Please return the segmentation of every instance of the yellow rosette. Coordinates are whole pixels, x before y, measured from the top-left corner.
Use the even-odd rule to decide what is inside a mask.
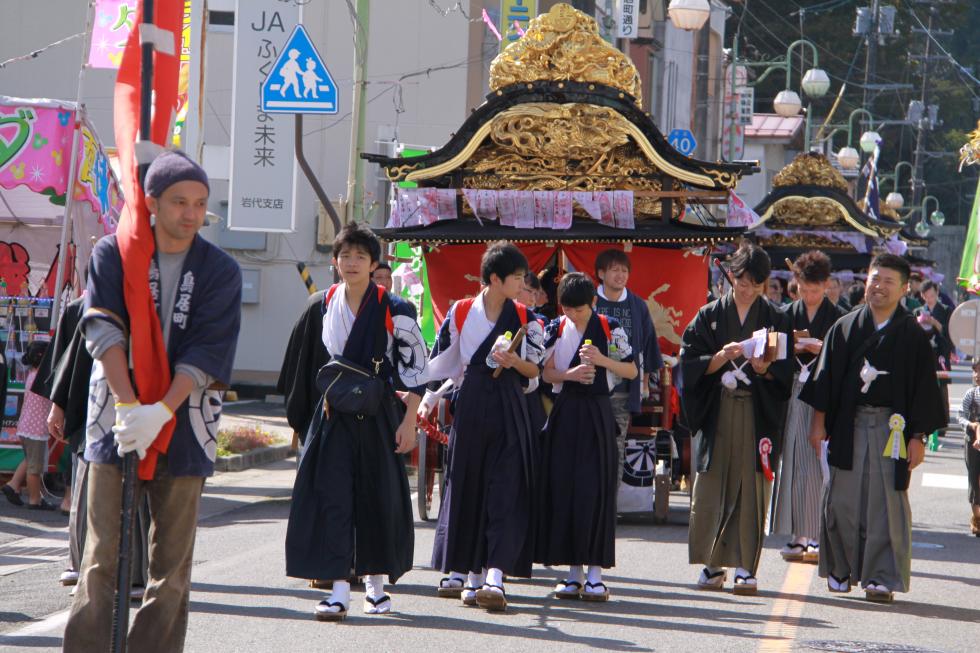
[[[905,419],[902,415],[895,413],[890,416],[888,423],[890,434],[882,456],[897,459],[908,459],[908,454],[904,434],[906,423]]]

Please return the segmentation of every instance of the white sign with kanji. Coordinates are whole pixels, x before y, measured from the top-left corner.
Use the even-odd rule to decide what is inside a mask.
[[[636,39],[639,16],[639,10],[640,0],[617,0],[617,20],[618,30],[617,34],[618,38]]]
[[[288,115],[268,113],[261,106],[261,88],[267,77],[275,68],[283,47],[301,19],[299,4],[274,0],[237,0],[235,18],[233,97],[231,133],[231,166],[227,228],[232,230],[289,233],[295,230],[295,198],[296,176],[294,117]]]

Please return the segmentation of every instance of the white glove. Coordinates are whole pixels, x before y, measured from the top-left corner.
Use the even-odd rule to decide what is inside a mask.
[[[135,408],[139,407],[141,405],[138,401],[131,403],[114,403],[115,413],[115,426],[122,426],[127,415]]]
[[[162,401],[149,405],[141,405],[131,408],[121,423],[117,420],[117,425],[113,427],[117,451],[121,457],[132,451],[136,451],[141,459],[145,457],[147,449],[151,446],[162,428],[173,417],[173,413]]]

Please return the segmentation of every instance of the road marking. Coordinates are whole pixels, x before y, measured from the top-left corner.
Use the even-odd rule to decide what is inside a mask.
[[[758,650],[764,653],[779,653],[791,651],[794,643],[805,602],[794,595],[806,596],[816,569],[816,565],[796,563],[790,563],[784,582],[780,590],[780,597],[774,602],[770,616],[763,633],[763,637]]]
[[[34,566],[62,560],[68,556],[68,550],[67,531],[65,530],[61,537],[36,537],[22,538],[0,546],[0,577],[5,576],[28,569]]]
[[[922,487],[932,487],[948,489],[965,490],[969,489],[968,478],[966,475],[945,474],[933,473],[924,473],[922,476]]]
[[[51,632],[59,633],[63,632],[68,620],[70,610],[63,610],[63,611],[52,614],[42,620],[30,624],[17,630],[0,635],[0,644],[18,645],[17,639],[24,638],[33,637]]]

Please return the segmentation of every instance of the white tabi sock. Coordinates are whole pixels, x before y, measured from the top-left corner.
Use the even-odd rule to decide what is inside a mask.
[[[741,567],[737,567],[735,571],[735,576],[747,577],[754,576],[749,571]]]
[[[802,536],[800,537],[796,537],[792,540],[792,544],[796,544],[801,545],[805,547],[808,543],[808,538]]]
[[[370,575],[364,577],[365,588],[367,596],[373,599],[377,599],[384,596],[385,575],[380,574]]]
[[[467,577],[466,574],[459,572],[451,571],[448,577],[452,580],[457,580],[464,583]]]
[[[482,571],[480,572],[469,572],[466,577],[466,587],[475,588],[479,589],[484,584],[486,577],[486,573]]]
[[[582,565],[573,565],[569,567],[569,572],[567,580],[572,582],[576,582],[583,586],[584,582],[584,573]]]
[[[587,581],[594,585],[602,582],[602,570],[601,566],[595,565],[589,565],[587,572]]]
[[[346,608],[350,602],[350,585],[348,581],[344,580],[338,580],[333,583],[332,591],[327,601],[331,603],[341,603]],[[328,612],[338,612],[341,610],[338,607],[334,606],[327,609]]]
[[[490,568],[487,573],[486,584],[492,586],[503,587],[503,571],[497,568]],[[495,591],[499,592],[499,589],[491,588]]]

